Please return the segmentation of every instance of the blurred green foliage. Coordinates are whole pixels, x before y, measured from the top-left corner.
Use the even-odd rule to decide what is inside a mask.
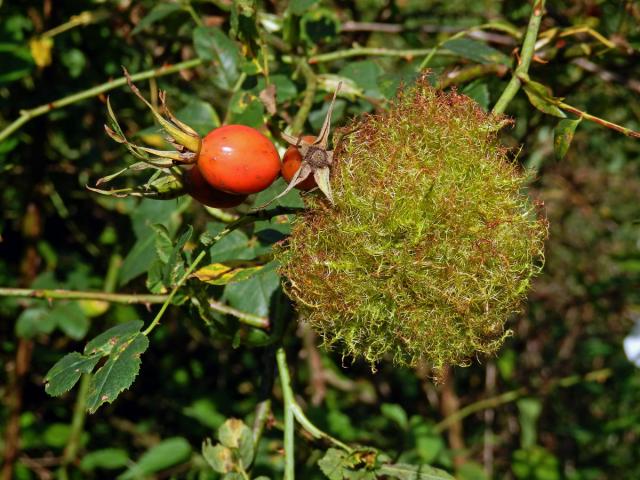
[[[10,297],[0,300],[0,452],[10,458],[19,432],[19,451],[13,453],[13,478],[220,478],[201,443],[217,438],[236,460],[252,457],[251,477],[282,478],[282,391],[277,381],[273,389],[274,412],[254,453],[224,444],[225,420],[241,418],[251,427],[256,404],[271,390],[272,344],[281,331],[267,333],[207,307],[211,299],[250,314],[267,317],[285,330],[294,388],[308,416],[316,425],[342,441],[370,448],[349,456],[301,433],[296,441],[296,471],[299,478],[320,480],[334,464],[342,478],[354,478],[371,457],[384,465],[377,470],[378,478],[421,478],[406,465],[428,465],[454,473],[457,478],[573,479],[640,478],[640,376],[620,345],[638,315],[640,288],[640,142],[583,119],[568,146],[572,125],[565,120],[553,136],[558,119],[540,112],[521,91],[506,110],[516,123],[501,134],[523,166],[536,173],[530,194],[543,203],[550,227],[544,274],[536,280],[526,311],[510,321],[514,333],[498,356],[449,372],[441,386],[429,379],[428,368],[402,369],[384,361],[374,375],[367,366],[314,348],[318,341],[302,324],[296,330],[295,313],[280,289],[278,276],[271,267],[240,283],[212,285],[190,280],[153,334],[133,386],[95,414],[83,417],[77,388],[60,397],[50,398],[43,387],[46,372],[62,357],[113,326],[142,319],[148,325],[159,306]],[[339,56],[359,46],[405,50],[443,46],[428,62],[435,83],[448,81],[488,110],[506,86],[505,63],[511,67],[531,10],[530,2],[509,1],[272,1],[6,1],[0,3],[0,129],[7,127],[21,112],[120,77],[123,64],[132,74],[201,57],[202,66],[138,83],[145,93],[165,89],[174,112],[202,134],[227,121],[258,127],[284,147],[277,134],[299,118],[306,133],[318,131],[338,79],[345,83],[332,118],[338,127],[351,117],[383,108],[401,84],[414,81],[426,54]],[[132,157],[105,135],[106,95],[88,97],[32,119],[0,143],[0,286],[166,294],[193,259],[195,248],[226,227],[220,216],[185,198],[166,202],[97,196],[84,187],[132,162]],[[640,129],[639,75],[640,7],[632,0],[563,0],[549,3],[542,25],[541,46],[529,74],[570,105],[636,131]],[[288,234],[290,216],[279,216],[235,231],[208,251],[209,263],[239,260],[265,264],[272,244]],[[108,93],[128,136],[162,147],[163,140],[150,115],[125,87]],[[281,180],[238,209],[238,213],[265,202],[284,188]],[[134,172],[117,181],[127,187],[147,181],[146,172]],[[440,423],[466,406],[480,406],[459,422]],[[311,92],[301,63],[309,61],[319,88]],[[492,22],[492,26],[453,40],[456,31]],[[294,192],[280,201],[282,207],[301,207],[300,196]],[[461,73],[479,64],[488,68],[468,79]],[[298,118],[305,95],[309,94],[310,112]],[[584,374],[605,369],[603,375],[585,379]],[[268,85],[275,85],[275,98],[269,97]]]

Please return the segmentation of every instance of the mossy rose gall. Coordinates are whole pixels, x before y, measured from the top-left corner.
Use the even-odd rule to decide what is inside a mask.
[[[291,236],[276,250],[288,295],[296,302],[302,321],[308,322],[323,338],[325,344],[353,358],[363,358],[373,365],[386,357],[401,365],[414,365],[423,358],[437,370],[449,364],[464,365],[476,354],[493,354],[509,332],[504,325],[511,314],[518,311],[532,277],[540,270],[547,227],[524,191],[528,178],[509,157],[496,135],[505,119],[484,113],[471,99],[456,93],[445,93],[431,88],[425,78],[398,97],[387,113],[364,117],[344,130],[349,132],[335,149],[331,184],[334,204],[316,196],[307,196],[309,211],[297,218]]]

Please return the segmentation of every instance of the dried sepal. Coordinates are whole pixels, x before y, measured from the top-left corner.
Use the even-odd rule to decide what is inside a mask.
[[[87,189],[94,192],[102,195],[123,198],[131,196],[163,200],[174,199],[186,194],[186,192],[181,172],[180,171],[162,175],[158,172],[152,176],[148,182],[141,186],[118,189],[113,189],[107,190],[94,187],[86,186]],[[99,186],[100,180],[97,184]]]
[[[132,91],[150,110],[156,119],[167,133],[171,136],[175,143],[183,146],[193,152],[199,153],[201,145],[201,138],[192,128],[187,126],[182,122],[173,123],[175,118],[169,111],[169,119],[164,118],[142,94],[133,82],[131,77],[127,70],[123,66],[123,71],[129,86]],[[165,94],[161,93],[160,98],[163,107],[163,111],[168,112],[165,99]]]
[[[285,141],[299,150],[302,160],[300,167],[294,175],[285,190],[268,202],[256,208],[263,209],[274,201],[282,197],[287,194],[300,183],[304,181],[312,174],[319,188],[332,205],[334,201],[330,183],[331,166],[333,165],[333,151],[328,149],[329,138],[331,126],[331,119],[337,95],[343,83],[339,81],[319,134],[313,142],[308,142],[301,136],[294,136],[282,131],[281,136]]]

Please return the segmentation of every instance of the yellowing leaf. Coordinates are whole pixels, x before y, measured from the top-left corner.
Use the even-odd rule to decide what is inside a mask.
[[[30,51],[35,63],[38,67],[43,68],[51,64],[52,61],[51,52],[53,45],[53,40],[48,37],[34,37],[29,42]]]
[[[246,266],[252,264],[242,263],[232,264],[213,263],[202,268],[196,271],[193,276],[206,283],[214,285],[224,285],[238,282],[249,279],[261,271],[264,267],[263,265],[255,266]]]

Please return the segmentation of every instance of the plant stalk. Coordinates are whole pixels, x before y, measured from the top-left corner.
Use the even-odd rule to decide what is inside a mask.
[[[0,142],[6,139],[25,124],[32,119],[58,109],[85,99],[93,97],[127,84],[126,76],[119,78],[51,102],[28,110],[22,110],[19,117],[0,131]],[[197,58],[178,63],[173,65],[168,65],[138,73],[131,76],[132,81],[138,81],[167,75],[178,72],[181,70],[195,68],[203,63],[202,59]]]
[[[499,115],[504,113],[508,105],[520,89],[522,82],[519,76],[528,73],[529,68],[535,51],[535,46],[545,6],[545,0],[535,0],[520,54],[519,64],[516,68],[511,79],[493,108],[492,113]]]
[[[276,357],[281,384],[284,400],[284,447],[285,463],[284,480],[295,480],[294,443],[294,411],[293,407],[294,403],[293,391],[290,382],[290,377],[286,359],[286,354],[283,347],[279,347],[276,353]]]

